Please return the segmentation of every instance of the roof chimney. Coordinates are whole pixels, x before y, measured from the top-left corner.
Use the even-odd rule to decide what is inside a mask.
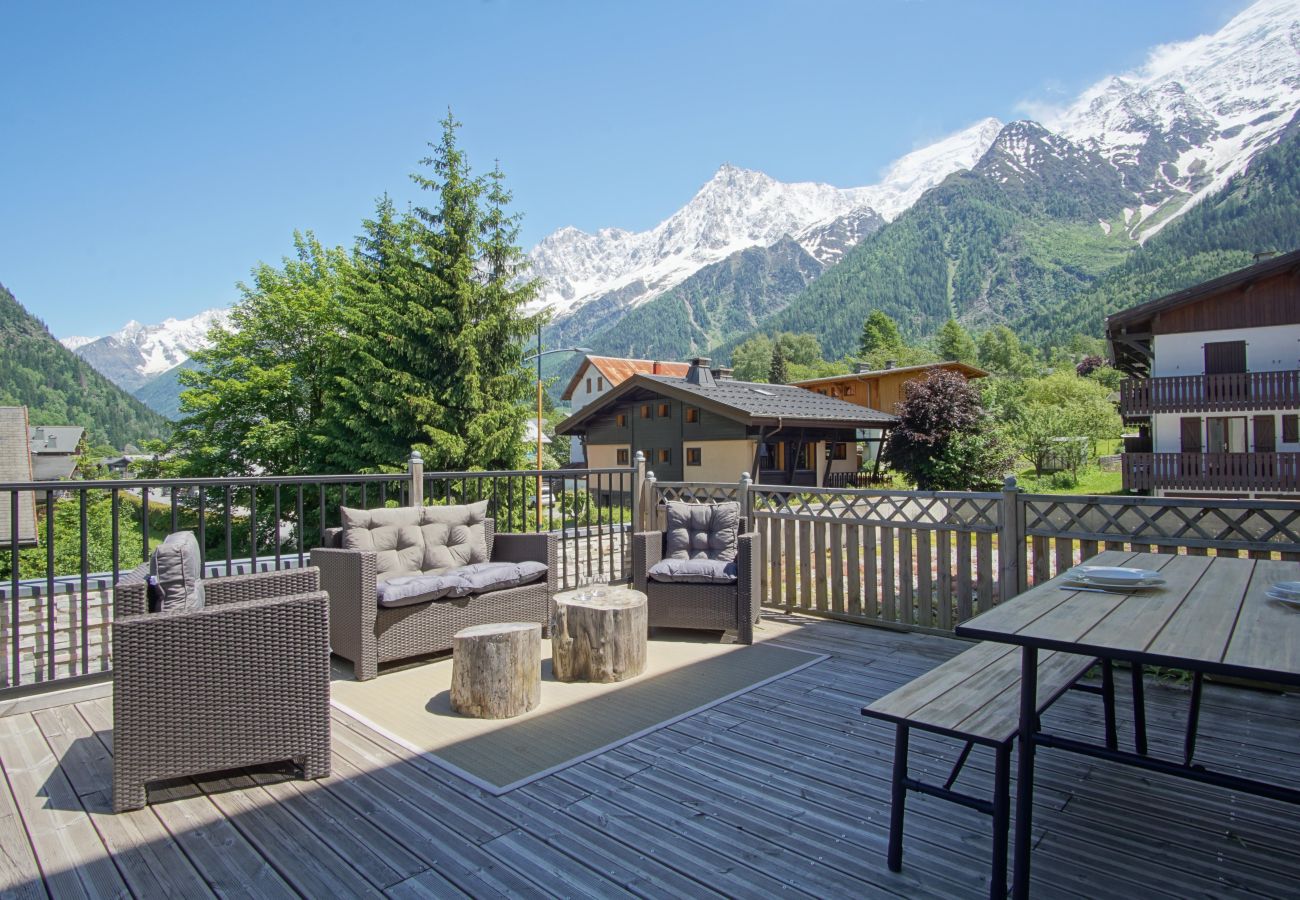
[[[39,441],[43,441],[45,439],[44,428],[43,426],[37,426],[34,431],[33,440]]]
[[[730,367],[720,367],[712,368],[712,373],[715,381],[733,380],[733,369]]]
[[[856,374],[864,374],[871,371],[870,364],[864,361],[858,361],[856,364]]]
[[[711,387],[715,384],[709,365],[711,361],[706,357],[696,357],[692,361],[686,377],[687,382],[704,387]]]
[[[660,363],[657,359],[652,362],[652,374],[657,375],[661,374]]]
[[[46,449],[57,449],[57,434],[51,434],[48,438],[46,442]]]
[[[891,359],[886,361],[884,367],[886,370],[894,368],[896,364],[896,360]]]
[[[1272,250],[1262,251],[1253,254],[1253,261],[1256,263],[1263,261],[1278,255],[1278,251]]]

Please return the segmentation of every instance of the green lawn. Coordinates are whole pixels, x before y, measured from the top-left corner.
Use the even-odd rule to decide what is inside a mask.
[[[1080,473],[1077,484],[1070,486],[1059,486],[1050,474],[1039,479],[1030,468],[1017,473],[1017,483],[1024,491],[1033,493],[1095,495],[1123,494],[1121,471],[1106,472],[1096,468],[1090,468]]]

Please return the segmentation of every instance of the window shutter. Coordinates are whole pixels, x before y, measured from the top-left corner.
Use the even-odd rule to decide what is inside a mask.
[[[1288,443],[1300,443],[1300,415],[1294,414],[1286,414],[1282,416],[1283,434],[1283,442]]]
[[[1254,451],[1258,453],[1271,453],[1276,452],[1276,431],[1274,415],[1255,415],[1254,420]]]
[[[1246,372],[1246,341],[1229,341],[1227,342],[1209,342],[1204,345],[1205,369],[1206,374],[1219,374],[1242,373]]]
[[[1181,452],[1202,452],[1201,429],[1201,419],[1197,417],[1185,417],[1180,419],[1181,437]]]

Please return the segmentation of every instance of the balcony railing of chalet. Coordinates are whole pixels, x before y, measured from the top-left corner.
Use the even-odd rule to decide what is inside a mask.
[[[1137,416],[1158,413],[1235,411],[1300,407],[1300,370],[1203,375],[1173,376],[1124,380],[1120,390],[1120,412],[1126,416]]]
[[[1139,491],[1158,489],[1239,492],[1264,491],[1286,493],[1300,493],[1300,453],[1176,453],[1127,453],[1122,456],[1123,485],[1125,489]]]
[[[629,534],[636,500],[634,468],[547,470],[540,477],[542,504],[538,505],[538,471],[426,472],[414,456],[407,472],[387,474],[0,483],[0,514],[7,522],[9,539],[0,549],[0,690],[110,671],[113,584],[144,560],[166,535],[183,529],[197,533],[207,577],[305,565],[325,528],[341,525],[340,507],[489,502],[488,512],[501,532],[555,531],[560,537],[559,584],[572,588],[583,578],[627,579],[630,562]],[[35,535],[21,533],[19,510],[23,503],[36,506]]]

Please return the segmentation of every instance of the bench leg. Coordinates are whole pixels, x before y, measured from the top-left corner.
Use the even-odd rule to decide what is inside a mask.
[[[1144,667],[1139,663],[1133,663],[1131,667],[1132,683],[1132,695],[1134,711],[1135,752],[1141,755],[1146,755],[1148,750],[1145,715],[1144,690]]]
[[[901,871],[903,830],[906,793],[907,764],[909,733],[909,726],[899,723],[896,727],[896,738],[892,780],[890,829],[887,859],[889,870],[896,872]]]
[[[995,750],[995,775],[993,805],[993,837],[990,897],[994,900],[1005,900],[1007,887],[1008,843],[1010,816],[1010,770],[1012,741]]]
[[[1115,708],[1115,693],[1113,664],[1111,660],[1105,658],[1102,662],[1102,692],[1104,712],[1105,744],[1108,750],[1118,750]]]

